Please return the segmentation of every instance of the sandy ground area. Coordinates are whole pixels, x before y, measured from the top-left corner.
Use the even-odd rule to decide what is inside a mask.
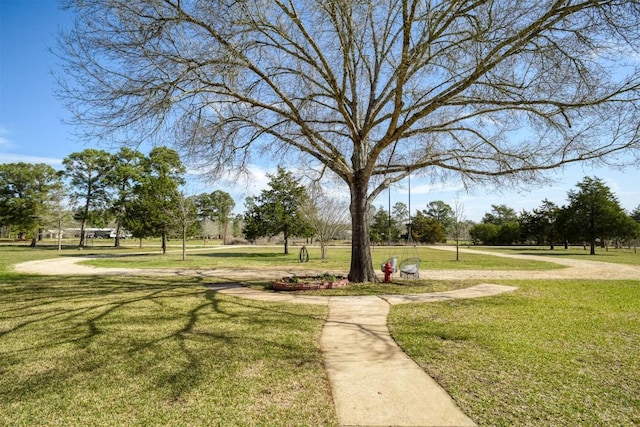
[[[487,251],[461,249],[461,253],[478,253],[501,257],[550,262],[562,265],[565,268],[549,270],[432,270],[422,267],[420,273],[421,278],[427,278],[445,280],[468,279],[585,279],[610,280],[622,280],[627,279],[640,280],[640,266],[636,266],[608,263],[599,261],[568,259],[561,256],[544,256],[505,254]],[[251,270],[223,269],[177,269],[105,268],[91,266],[81,263],[93,257],[82,257],[60,258],[25,262],[14,266],[14,271],[33,274],[53,275],[177,275],[231,278],[238,279],[267,278],[267,279],[291,275],[318,274],[313,271],[271,269]],[[437,249],[455,251],[453,247],[433,247]],[[423,264],[428,268],[428,260]]]

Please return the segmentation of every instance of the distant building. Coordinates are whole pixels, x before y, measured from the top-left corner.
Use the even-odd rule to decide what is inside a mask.
[[[85,228],[85,238],[95,238],[99,239],[114,238],[116,237],[116,228]],[[62,230],[62,238],[79,238],[81,230],[80,228],[66,228]],[[50,238],[58,238],[58,230],[47,230],[47,236]],[[132,234],[126,230],[121,229],[120,234],[120,238],[131,238]]]

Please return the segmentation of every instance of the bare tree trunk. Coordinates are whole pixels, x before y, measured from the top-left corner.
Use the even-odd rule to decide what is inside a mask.
[[[31,239],[30,247],[34,248],[38,245],[37,244],[39,233],[39,228],[37,225],[34,229],[33,234],[32,241]]]
[[[119,248],[120,248],[120,242],[121,224],[119,220],[117,223],[116,230],[114,247]]]
[[[85,239],[86,217],[86,216],[82,219],[80,233],[80,238],[78,247],[80,248],[84,247],[86,243],[85,240]]]
[[[186,261],[186,249],[187,231],[187,226],[183,222],[182,227],[182,261]]]
[[[285,232],[284,235],[284,254],[287,255],[289,254],[288,243],[288,237],[289,237],[287,232]]]
[[[59,215],[58,219],[57,230],[57,250],[60,251],[61,251],[62,230],[62,219]]]
[[[226,245],[227,243],[227,234],[228,222],[226,221],[224,222],[223,223],[223,233],[222,237],[223,241],[223,245]]]
[[[167,250],[167,242],[166,233],[164,230],[162,233],[162,254],[165,255]]]
[[[358,283],[365,282],[377,282],[378,280],[373,268],[370,246],[370,234],[368,217],[369,205],[367,198],[367,181],[356,175],[351,185],[351,202],[350,209],[352,220],[352,247],[350,271],[348,277],[349,281]]]
[[[78,247],[81,248],[85,246],[86,244],[86,235],[85,237],[86,232],[85,232],[87,221],[90,204],[90,201],[88,196],[84,207],[83,208],[80,235],[80,239]]]

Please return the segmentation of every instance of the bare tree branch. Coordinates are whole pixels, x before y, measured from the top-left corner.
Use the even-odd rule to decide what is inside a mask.
[[[311,164],[330,169],[350,187],[357,252],[368,250],[366,215],[368,203],[387,186],[414,172],[444,179],[454,174],[466,182],[506,180],[525,183],[543,179],[545,171],[575,162],[590,161],[619,165],[637,163],[640,150],[638,128],[640,121],[640,0],[472,0],[448,1],[416,0],[242,0],[66,0],[67,6],[74,9],[77,17],[74,29],[62,35],[60,56],[66,64],[60,90],[81,129],[90,137],[105,140],[169,140],[218,174],[244,170],[255,157],[277,156],[278,162],[299,154]],[[353,278],[373,279],[373,268]]]

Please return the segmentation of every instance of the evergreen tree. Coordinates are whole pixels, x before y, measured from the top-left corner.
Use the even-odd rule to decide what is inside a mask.
[[[534,231],[540,243],[544,241],[548,242],[550,249],[554,250],[554,242],[560,235],[558,229],[559,211],[559,207],[554,203],[546,199],[544,199],[541,206],[533,210],[533,221]]]
[[[417,242],[430,244],[437,243],[446,243],[446,236],[441,222],[437,219],[417,210],[415,217],[413,218],[411,227],[413,240]]]
[[[494,224],[499,226],[511,222],[517,222],[517,215],[514,209],[511,208],[506,205],[503,204],[499,205],[491,205],[492,210],[484,215],[482,222],[489,224]]]
[[[156,147],[150,153],[148,157],[142,161],[142,179],[134,189],[134,198],[127,206],[127,226],[135,236],[140,238],[154,236],[160,236],[162,240],[162,253],[166,253],[168,234],[180,226],[179,219],[182,196],[179,191],[179,186],[184,184],[183,174],[185,169],[177,152],[166,147]]]
[[[282,233],[284,238],[284,253],[288,254],[288,241],[291,236],[310,237],[313,231],[300,210],[306,205],[308,197],[305,187],[297,183],[293,176],[282,167],[278,167],[277,173],[273,175],[266,175],[270,178],[268,189],[263,190],[259,196],[247,199],[244,232],[248,240],[254,240],[259,237],[267,236],[272,237]]]
[[[427,216],[434,219],[440,223],[442,228],[445,233],[449,231],[453,224],[454,220],[454,212],[451,206],[442,201],[433,201],[428,204],[426,209],[421,212]]]
[[[392,212],[392,218],[395,222],[395,224],[398,229],[398,233],[399,237],[404,236],[406,237],[408,223],[409,221],[409,213],[408,208],[406,204],[402,202],[397,202],[393,205]]]
[[[400,224],[396,216],[389,216],[389,212],[381,205],[375,212],[371,220],[370,233],[370,237],[371,241],[378,244],[382,243],[395,242],[400,238]]]
[[[481,243],[487,245],[510,245],[520,240],[520,226],[518,217],[515,210],[503,204],[501,205],[492,205],[492,210],[485,214],[480,224],[474,225],[469,231],[474,243]]]
[[[222,190],[216,190],[211,193],[206,193],[202,194],[197,197],[197,203],[199,215],[201,219],[207,219],[218,222],[218,237],[223,239],[223,243],[226,243],[227,233],[227,227],[230,220],[231,212],[235,206],[235,202],[230,194]]]
[[[114,156],[114,163],[113,167],[109,172],[106,179],[113,195],[110,210],[116,220],[116,226],[115,247],[120,247],[120,242],[122,231],[122,225],[127,215],[126,209],[128,200],[132,197],[135,185],[142,179],[144,155],[138,151],[123,147],[118,154]]]
[[[571,219],[568,223],[571,234],[576,238],[582,239],[590,243],[590,254],[595,255],[596,240],[602,240],[613,237],[624,232],[628,217],[620,205],[618,200],[608,187],[598,178],[585,177],[581,182],[577,183],[578,190],[571,190],[568,194],[569,205],[565,208],[566,216]]]
[[[59,176],[51,166],[44,164],[32,164],[21,162],[17,163],[0,164],[0,225],[9,227],[16,232],[27,235],[33,233],[31,246],[35,247],[39,234],[39,230],[42,225],[49,210],[48,202],[52,200],[54,191],[61,188],[62,184]]]
[[[87,149],[80,152],[73,153],[62,160],[65,170],[64,175],[69,179],[72,192],[71,197],[77,207],[76,217],[81,223],[79,247],[85,246],[85,229],[88,222],[95,217],[99,222],[106,209],[108,198],[108,181],[114,162],[114,156],[103,150]]]

